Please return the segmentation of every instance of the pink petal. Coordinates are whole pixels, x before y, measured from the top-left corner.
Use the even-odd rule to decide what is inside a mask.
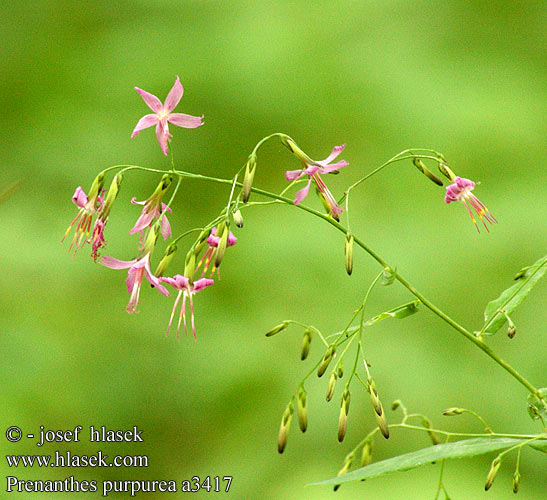
[[[345,147],[345,144],[342,145],[334,147],[330,155],[326,158],[318,163],[325,165],[329,163],[337,157],[338,157]]]
[[[168,239],[171,235],[172,233],[170,224],[166,215],[161,216],[160,224],[160,228],[162,236],[164,240]]]
[[[83,190],[80,186],[78,186],[75,191],[72,198],[73,203],[80,208],[85,208],[83,207],[87,204],[88,198],[84,191]]]
[[[154,218],[154,211],[150,211],[148,214],[144,209],[140,216],[136,222],[134,227],[130,230],[129,234],[134,234],[142,231],[151,224]]]
[[[135,89],[141,96],[147,105],[156,113],[160,111],[162,107],[161,101],[154,95],[147,92],[135,86]]]
[[[150,127],[154,125],[158,122],[158,117],[154,114],[149,114],[142,117],[139,121],[131,134],[131,138],[134,138],[140,131]]]
[[[179,290],[188,289],[189,279],[179,274],[172,277],[160,277],[158,281],[167,283],[174,287],[175,289]]]
[[[161,149],[163,153],[167,156],[168,154],[168,148],[167,144],[169,135],[168,130],[168,128],[166,133],[164,127],[162,127],[161,123],[158,123],[156,127],[156,136]]]
[[[305,175],[305,171],[301,169],[298,170],[288,171],[285,172],[285,177],[287,181],[293,181],[298,179]]]
[[[137,274],[136,270],[130,269],[128,276],[126,280],[126,284],[128,291],[128,293],[132,293],[135,282],[135,279]]]
[[[237,239],[234,234],[230,231],[229,234],[227,241],[227,246],[232,246],[236,244],[237,243]]]
[[[149,263],[149,253],[143,260],[144,262],[145,275],[148,281],[163,294],[166,296],[170,295],[166,288],[160,284],[160,279],[153,275],[150,268]]]
[[[178,76],[177,76],[174,84],[168,95],[165,100],[164,109],[168,114],[171,111],[176,107],[180,100],[183,94],[183,88]]]
[[[145,201],[138,201],[137,202],[136,197],[132,197],[131,202],[132,204],[137,205],[143,205],[147,202]]]
[[[301,203],[303,199],[305,199],[308,194],[311,182],[311,178],[310,178],[307,185],[296,193],[294,204],[297,205]]]
[[[198,292],[205,288],[214,284],[214,280],[210,279],[202,278],[194,282],[193,288],[193,292],[197,293]]]
[[[335,171],[340,169],[349,165],[349,163],[343,160],[341,161],[333,164],[327,165],[324,166],[320,169],[321,173],[327,173]]]
[[[177,126],[190,129],[199,127],[199,126],[203,125],[203,115],[200,117],[179,113],[173,113],[168,116],[168,121],[173,124]]]
[[[137,259],[129,261],[124,261],[107,256],[105,256],[100,260],[100,264],[101,264],[112,269],[126,269],[131,267],[137,263]]]
[[[172,213],[172,209],[171,208],[166,205],[168,204],[162,203],[162,212],[166,212],[165,211]]]

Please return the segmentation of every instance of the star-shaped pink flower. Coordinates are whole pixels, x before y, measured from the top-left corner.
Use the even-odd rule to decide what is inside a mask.
[[[198,117],[180,113],[172,113],[172,111],[178,104],[183,94],[183,88],[178,76],[173,86],[166,98],[164,104],[154,95],[147,92],[137,87],[135,89],[154,113],[145,115],[140,119],[132,133],[131,138],[133,138],[142,130],[156,125],[156,136],[163,153],[168,155],[168,142],[171,136],[169,132],[168,123],[185,128],[196,128],[203,125],[203,116]]]

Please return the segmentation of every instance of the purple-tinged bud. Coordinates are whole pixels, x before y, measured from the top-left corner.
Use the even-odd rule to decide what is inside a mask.
[[[297,400],[297,410],[300,428],[302,432],[306,432],[308,424],[307,415],[307,396],[304,387],[300,387],[299,390]]]
[[[305,332],[303,338],[301,354],[301,360],[305,360],[308,356],[310,348],[310,346],[312,338],[312,330],[308,328]]]
[[[318,377],[321,377],[325,372],[333,358],[335,354],[335,345],[331,344],[326,351],[320,364],[317,373]]]
[[[493,461],[486,479],[485,487],[485,491],[489,490],[492,485],[494,481],[498,471],[501,465],[501,459],[499,455],[493,460]]]
[[[415,157],[413,160],[413,164],[425,175],[433,182],[438,185],[443,187],[443,182],[434,175],[425,165],[421,159]]]
[[[351,276],[353,269],[353,258],[354,236],[348,233],[346,236],[345,247],[345,266],[347,274]]]
[[[284,322],[276,326],[270,330],[266,333],[266,337],[270,337],[284,330],[288,327],[289,323],[285,321]]]

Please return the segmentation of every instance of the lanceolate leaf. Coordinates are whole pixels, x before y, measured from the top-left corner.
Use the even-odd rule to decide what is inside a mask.
[[[530,440],[496,437],[484,437],[464,440],[452,443],[440,444],[395,457],[360,468],[341,476],[314,483],[312,485],[333,485],[376,477],[394,472],[409,470],[444,459],[471,457],[497,451],[503,450]],[[543,449],[543,441],[536,440],[531,442],[536,447]]]
[[[521,276],[515,284],[506,290],[496,299],[488,303],[484,313],[485,319],[485,323],[480,332],[486,335],[493,335],[502,327],[506,320],[506,317],[502,311],[509,315],[516,309],[543,275],[547,269],[547,256],[540,259],[531,266],[520,272]]]

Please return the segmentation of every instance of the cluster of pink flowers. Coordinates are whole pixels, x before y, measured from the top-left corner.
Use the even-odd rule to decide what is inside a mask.
[[[126,310],[131,313],[137,312],[143,277],[157,290],[165,296],[170,296],[169,292],[162,283],[168,284],[178,292],[166,332],[169,333],[178,304],[182,300],[177,329],[178,338],[182,321],[187,334],[186,309],[187,298],[190,303],[192,333],[196,337],[194,315],[193,295],[214,283],[212,278],[215,272],[220,279],[218,267],[226,248],[236,244],[237,239],[223,223],[222,228],[212,227],[192,249],[187,260],[184,275],[176,274],[171,277],[162,277],[163,270],[176,250],[176,240],[170,246],[155,276],[150,267],[150,259],[160,233],[165,241],[171,237],[172,232],[167,213],[172,213],[172,209],[162,200],[172,181],[174,172],[164,174],[153,194],[145,201],[137,201],[134,196],[130,203],[142,206],[141,213],[129,234],[139,234],[138,257],[126,261],[107,256],[100,258],[100,264],[113,269],[129,269],[126,283],[130,298]],[[105,245],[104,230],[113,203],[118,193],[123,177],[123,171],[116,175],[105,198],[104,173],[98,174],[87,195],[81,187],[77,187],[71,200],[80,209],[64,235],[63,241],[75,225],[75,233],[68,251],[74,248],[74,254],[87,242],[93,247],[91,254],[95,262],[99,257],[99,252]],[[308,195],[313,180],[318,195],[331,217],[338,221],[343,211],[320,175],[335,173],[350,164],[343,160],[335,161],[344,149],[345,145],[335,146],[328,157],[319,161],[313,160],[297,146],[295,142],[287,136],[282,136],[282,142],[302,164],[302,168],[285,172],[286,181],[307,180],[306,186],[296,192],[294,204],[298,206]],[[163,154],[168,155],[170,137],[169,124],[185,128],[196,128],[203,125],[203,118],[185,114],[172,112],[184,93],[178,75],[163,104],[156,96],[136,87],[137,91],[153,112],[141,117],[131,135],[132,139],[142,130],[155,126],[156,137]],[[484,205],[471,192],[476,185],[473,181],[453,175],[451,171],[446,175],[454,182],[446,188],[445,203],[461,201],[466,207],[478,230],[475,213],[488,231],[486,222],[493,223],[497,222]],[[242,202],[247,201],[254,172],[255,162],[246,174],[244,185],[248,191]],[[195,266],[203,248],[203,255]],[[92,230],[92,222],[95,215],[96,219]],[[211,266],[209,278],[205,277]]]

